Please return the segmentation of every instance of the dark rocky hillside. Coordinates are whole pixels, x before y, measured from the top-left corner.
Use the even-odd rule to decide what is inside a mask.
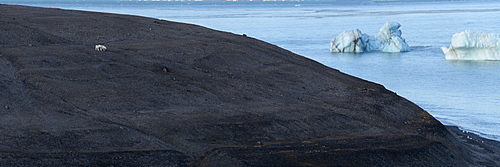
[[[198,26],[134,16],[4,5],[0,5],[0,163],[6,166],[236,166],[444,166],[495,165],[498,161],[498,148],[483,144],[473,148],[418,106],[377,84],[353,77],[273,45],[246,36],[217,31]],[[107,50],[102,53],[93,49],[96,44],[106,45]]]

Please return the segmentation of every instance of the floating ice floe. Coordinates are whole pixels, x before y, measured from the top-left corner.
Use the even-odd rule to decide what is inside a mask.
[[[454,34],[452,37],[452,41],[449,48],[443,47],[441,48],[447,60],[500,60],[500,34],[490,33],[478,33],[467,30],[466,31]]]
[[[356,53],[373,51],[392,52],[405,52],[410,50],[409,46],[401,36],[402,32],[399,29],[401,25],[396,22],[386,22],[379,31],[378,37],[361,33],[359,29],[348,31],[343,32],[333,39],[331,41],[330,51],[333,52],[356,52]]]

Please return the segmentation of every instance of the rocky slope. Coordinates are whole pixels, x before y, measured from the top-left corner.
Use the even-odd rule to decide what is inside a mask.
[[[0,6],[0,163],[13,166],[67,165],[164,166],[461,166],[496,163],[489,157],[480,158],[428,113],[409,101],[387,90],[383,86],[350,76],[278,47],[246,36],[217,31],[197,26],[134,16],[4,5]],[[104,44],[108,49],[103,52],[93,50],[96,44]]]

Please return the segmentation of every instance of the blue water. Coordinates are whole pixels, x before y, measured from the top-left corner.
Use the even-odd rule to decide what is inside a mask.
[[[465,130],[474,132],[491,139],[500,140],[500,61],[446,61],[440,47],[449,46],[452,35],[467,29],[476,32],[499,33],[500,1],[462,1],[412,2],[360,3],[340,4],[333,2],[119,2],[102,0],[107,3],[61,1],[53,3],[41,2],[25,2],[26,5],[106,12],[138,15],[200,25],[215,29],[239,34],[243,34],[266,41],[317,61],[351,75],[378,83],[419,105],[445,124],[458,126]],[[375,35],[386,21],[395,21],[400,23],[403,36],[413,50],[405,53],[366,53],[360,54],[338,53],[334,54],[329,52],[329,41],[344,30],[360,29],[364,33]]]

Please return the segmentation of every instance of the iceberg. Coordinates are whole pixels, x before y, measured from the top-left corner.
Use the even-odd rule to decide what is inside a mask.
[[[356,53],[373,51],[392,52],[403,52],[410,51],[410,47],[401,36],[402,32],[399,29],[401,25],[396,22],[386,22],[379,31],[378,36],[369,35],[362,33],[359,29],[347,31],[343,32],[331,40],[330,47],[330,52],[354,52]]]
[[[366,46],[365,46],[367,41],[365,41],[366,37],[365,38],[366,34],[362,34],[360,30],[356,28],[356,30],[347,31],[343,32],[333,39],[331,43],[330,51],[333,52],[363,52],[367,50]]]
[[[449,48],[441,47],[441,49],[445,55],[445,59],[450,60],[500,60],[500,34],[490,33],[481,33],[473,32],[466,30],[463,32],[457,33],[452,36],[451,44]]]
[[[381,45],[382,47],[380,50],[383,52],[403,52],[410,51],[410,47],[409,46],[402,37],[401,38],[402,33],[399,29],[401,25],[399,23],[395,22],[387,22],[387,23],[383,25],[381,29],[379,31],[378,38],[383,40]]]

